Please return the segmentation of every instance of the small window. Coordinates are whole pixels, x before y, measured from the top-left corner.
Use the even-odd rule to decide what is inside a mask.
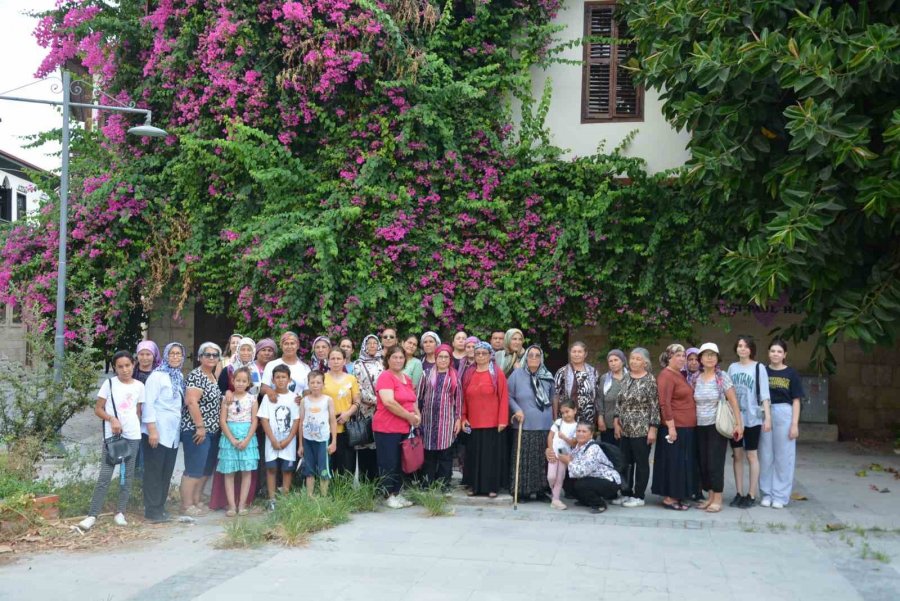
[[[598,2],[585,3],[585,38],[608,38],[602,41],[586,41],[584,49],[584,62],[582,84],[582,122],[643,121],[643,90],[633,82],[632,73],[624,66],[635,51],[634,42],[614,44],[610,40],[628,38],[627,25],[614,19],[615,1]]]
[[[16,202],[17,207],[16,214],[16,219],[21,220],[25,218],[27,210],[27,200],[26,195],[21,193],[17,193]]]
[[[8,222],[12,220],[12,207],[13,191],[9,183],[8,178],[4,178],[3,184],[0,187],[0,220]]]

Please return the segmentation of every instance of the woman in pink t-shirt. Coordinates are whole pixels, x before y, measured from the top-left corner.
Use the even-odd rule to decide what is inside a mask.
[[[411,379],[403,372],[406,362],[406,354],[400,346],[394,346],[387,349],[384,354],[384,371],[378,378],[376,383],[377,403],[372,425],[374,434],[379,475],[382,479],[382,484],[388,495],[386,503],[388,507],[397,509],[413,505],[400,494],[402,482],[401,465],[401,443],[409,434],[411,428],[418,427],[421,422],[421,417]]]

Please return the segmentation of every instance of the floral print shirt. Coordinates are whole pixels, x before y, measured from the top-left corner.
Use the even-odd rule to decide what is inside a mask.
[[[631,438],[648,436],[649,427],[658,427],[659,421],[659,404],[656,380],[652,374],[648,373],[639,378],[634,378],[629,374],[623,377],[621,388],[617,397],[615,415],[619,419],[623,432],[623,436]]]

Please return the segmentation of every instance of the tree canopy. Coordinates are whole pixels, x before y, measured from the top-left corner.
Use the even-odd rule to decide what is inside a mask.
[[[827,367],[834,366],[827,346],[841,335],[867,345],[890,344],[896,339],[900,315],[900,39],[900,4],[891,0],[856,1],[768,0],[735,3],[697,2],[693,0],[621,0],[619,16],[628,22],[637,44],[639,81],[663,91],[663,111],[672,124],[690,129],[692,157],[683,179],[685,190],[716,216],[727,237],[722,279],[725,295],[764,304],[784,297],[805,308],[805,320],[784,332],[797,339],[817,336],[819,357]]]
[[[108,301],[96,318],[96,335],[112,346],[164,297],[182,304],[201,299],[208,311],[235,316],[250,335],[291,327],[304,334],[359,335],[380,326],[494,329],[514,325],[558,340],[574,325],[602,323],[615,343],[632,344],[667,334],[678,336],[709,315],[718,294],[713,277],[718,236],[716,223],[695,217],[695,201],[664,175],[648,176],[642,162],[616,150],[566,162],[550,144],[542,123],[551,91],[538,101],[531,97],[530,70],[550,64],[558,52],[557,0],[478,1],[268,0],[248,2],[71,0],[41,18],[36,35],[49,51],[40,73],[50,73],[70,60],[83,65],[101,88],[120,99],[154,109],[154,122],[173,134],[161,141],[125,139],[126,119],[106,114],[98,131],[78,131],[73,145],[70,306],[73,321],[81,299],[97,293]],[[36,219],[5,232],[0,287],[4,299],[32,306],[34,314],[52,313],[58,233],[54,198]],[[521,101],[522,121],[514,127],[512,101]]]

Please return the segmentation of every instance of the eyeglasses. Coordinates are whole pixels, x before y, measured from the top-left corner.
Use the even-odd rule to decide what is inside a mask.
[[[218,353],[205,353],[201,354],[202,359],[203,358],[215,359],[219,359],[221,355]]]
[[[384,339],[396,339],[396,336],[394,335],[382,335],[381,338]]]

